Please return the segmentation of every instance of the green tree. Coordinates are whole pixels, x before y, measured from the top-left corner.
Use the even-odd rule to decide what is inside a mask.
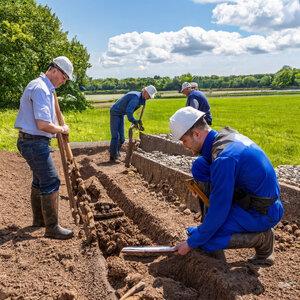
[[[20,98],[23,91],[28,82],[38,76],[41,71],[45,72],[49,64],[53,58],[62,55],[67,56],[72,62],[74,66],[74,73],[76,76],[76,83],[81,83],[84,81],[86,70],[90,65],[88,62],[89,56],[86,50],[74,37],[70,42],[67,37],[67,32],[63,32],[61,28],[61,23],[54,13],[52,14],[50,8],[46,6],[39,5],[33,0],[16,0],[12,1],[0,0],[0,107],[9,107],[14,108],[18,107]],[[66,92],[72,93],[78,95],[79,86],[69,82],[57,91],[59,96],[66,96]],[[86,100],[81,98],[80,102]]]
[[[296,73],[294,79],[295,84],[299,86],[300,86],[300,73]]]
[[[243,85],[249,88],[253,87],[257,87],[258,86],[258,82],[254,76],[246,76],[242,81]]]
[[[273,89],[274,88],[284,88],[292,85],[293,81],[293,75],[294,75],[292,70],[288,68],[283,68],[283,69],[276,73],[273,80],[271,85]]]
[[[263,76],[260,80],[260,86],[263,87],[269,87],[272,81],[272,77],[270,75],[267,75]]]

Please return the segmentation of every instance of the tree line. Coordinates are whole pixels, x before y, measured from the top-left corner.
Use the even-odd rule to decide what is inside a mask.
[[[183,82],[197,82],[199,89],[226,89],[230,88],[234,89],[241,88],[267,88],[278,89],[291,87],[296,88],[300,88],[300,69],[292,68],[289,66],[283,66],[279,71],[274,74],[263,74],[245,75],[235,76],[237,75],[223,76],[212,75],[210,76],[194,76],[189,73],[171,78],[166,76],[162,77],[157,75],[153,77],[119,79],[114,78],[96,79],[90,77],[86,79],[85,84],[80,85],[80,89],[88,93],[92,93],[104,91],[117,91],[139,90],[150,84],[155,85],[158,91],[171,90],[179,90]]]

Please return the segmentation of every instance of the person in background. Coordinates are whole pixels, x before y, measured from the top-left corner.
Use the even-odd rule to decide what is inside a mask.
[[[212,118],[210,110],[210,106],[208,101],[204,94],[200,91],[195,89],[189,82],[184,82],[181,89],[181,93],[185,95],[187,98],[186,106],[190,106],[200,111],[206,112],[205,113],[205,118],[208,125],[212,125]]]
[[[198,84],[195,82],[191,82],[191,86],[192,90],[197,90],[198,88]]]
[[[53,94],[54,90],[67,82],[66,81],[72,78],[73,66],[69,59],[64,56],[60,56],[52,60],[46,73],[41,73],[39,77],[31,81],[26,87],[21,98],[19,111],[14,125],[19,131],[17,146],[20,153],[24,158],[28,164],[32,172],[33,178],[31,189],[31,204],[33,215],[33,226],[38,227],[46,227],[45,232],[45,237],[60,239],[70,239],[73,235],[73,231],[62,227],[58,223],[58,206],[60,179],[53,162],[49,148],[51,138],[55,137],[57,133],[69,135],[69,129],[68,125],[58,126],[57,123],[55,109],[55,102]]]
[[[140,92],[136,91],[132,91],[126,94],[120,99],[115,103],[112,106],[110,110],[110,129],[111,133],[110,154],[110,162],[119,162],[120,151],[121,147],[125,140],[124,123],[124,116],[127,115],[128,120],[134,124],[135,126],[142,125],[140,120],[136,120],[132,114],[141,106],[145,106],[148,99],[153,98],[157,92],[156,88],[152,85],[148,85]]]
[[[273,265],[274,261],[274,233],[272,228],[281,220],[283,213],[283,208],[280,198],[280,189],[274,168],[265,153],[253,141],[229,127],[225,127],[218,132],[210,128],[205,119],[205,113],[188,106],[180,109],[170,118],[169,124],[174,140],[181,140],[185,148],[189,149],[194,153],[200,153],[201,157],[197,158],[193,164],[192,171],[193,177],[198,180],[211,183],[211,191],[209,197],[209,205],[208,210],[201,225],[187,228],[188,236],[187,240],[175,246],[176,255],[186,255],[192,248],[199,247],[207,252],[215,252],[221,249],[255,248],[256,254],[249,261],[255,264]]]

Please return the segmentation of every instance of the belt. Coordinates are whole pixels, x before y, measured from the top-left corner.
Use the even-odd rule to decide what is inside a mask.
[[[44,139],[49,140],[51,139],[45,136],[37,135],[33,135],[19,131],[19,137],[24,138],[22,139],[27,139],[35,140]]]
[[[242,208],[247,211],[250,209],[255,209],[259,214],[263,215],[267,215],[268,213],[269,207],[278,199],[276,198],[261,197],[259,196],[253,195],[241,190],[236,189],[234,192],[233,200]]]

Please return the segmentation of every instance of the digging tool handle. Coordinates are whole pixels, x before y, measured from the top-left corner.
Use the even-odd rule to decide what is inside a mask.
[[[70,206],[71,210],[76,210],[76,206],[74,204],[74,198],[73,196],[71,184],[68,172],[68,168],[66,158],[64,154],[64,146],[62,138],[62,134],[58,134],[57,137],[59,148],[61,155],[61,157],[63,169],[65,180],[70,201]]]
[[[64,118],[61,112],[59,105],[58,99],[56,93],[57,92],[53,92],[54,97],[55,101],[55,108],[57,120],[60,126],[61,126],[65,125]],[[64,134],[62,134],[62,138],[64,139],[65,144],[65,148],[67,156],[68,159],[73,160],[73,155],[70,146],[68,136]]]
[[[125,254],[126,255],[145,255],[149,254],[156,255],[165,255],[171,253],[175,251],[174,247],[164,246],[135,246],[131,247],[126,247],[122,248],[121,253]]]
[[[145,105],[143,105],[143,106],[140,113],[139,119],[141,122],[141,118],[142,119],[145,107]]]
[[[197,194],[207,207],[209,207],[209,200],[205,194],[202,191],[199,187],[197,183],[192,179],[187,179],[189,180],[186,180],[187,187],[191,190],[190,191],[196,194]]]

